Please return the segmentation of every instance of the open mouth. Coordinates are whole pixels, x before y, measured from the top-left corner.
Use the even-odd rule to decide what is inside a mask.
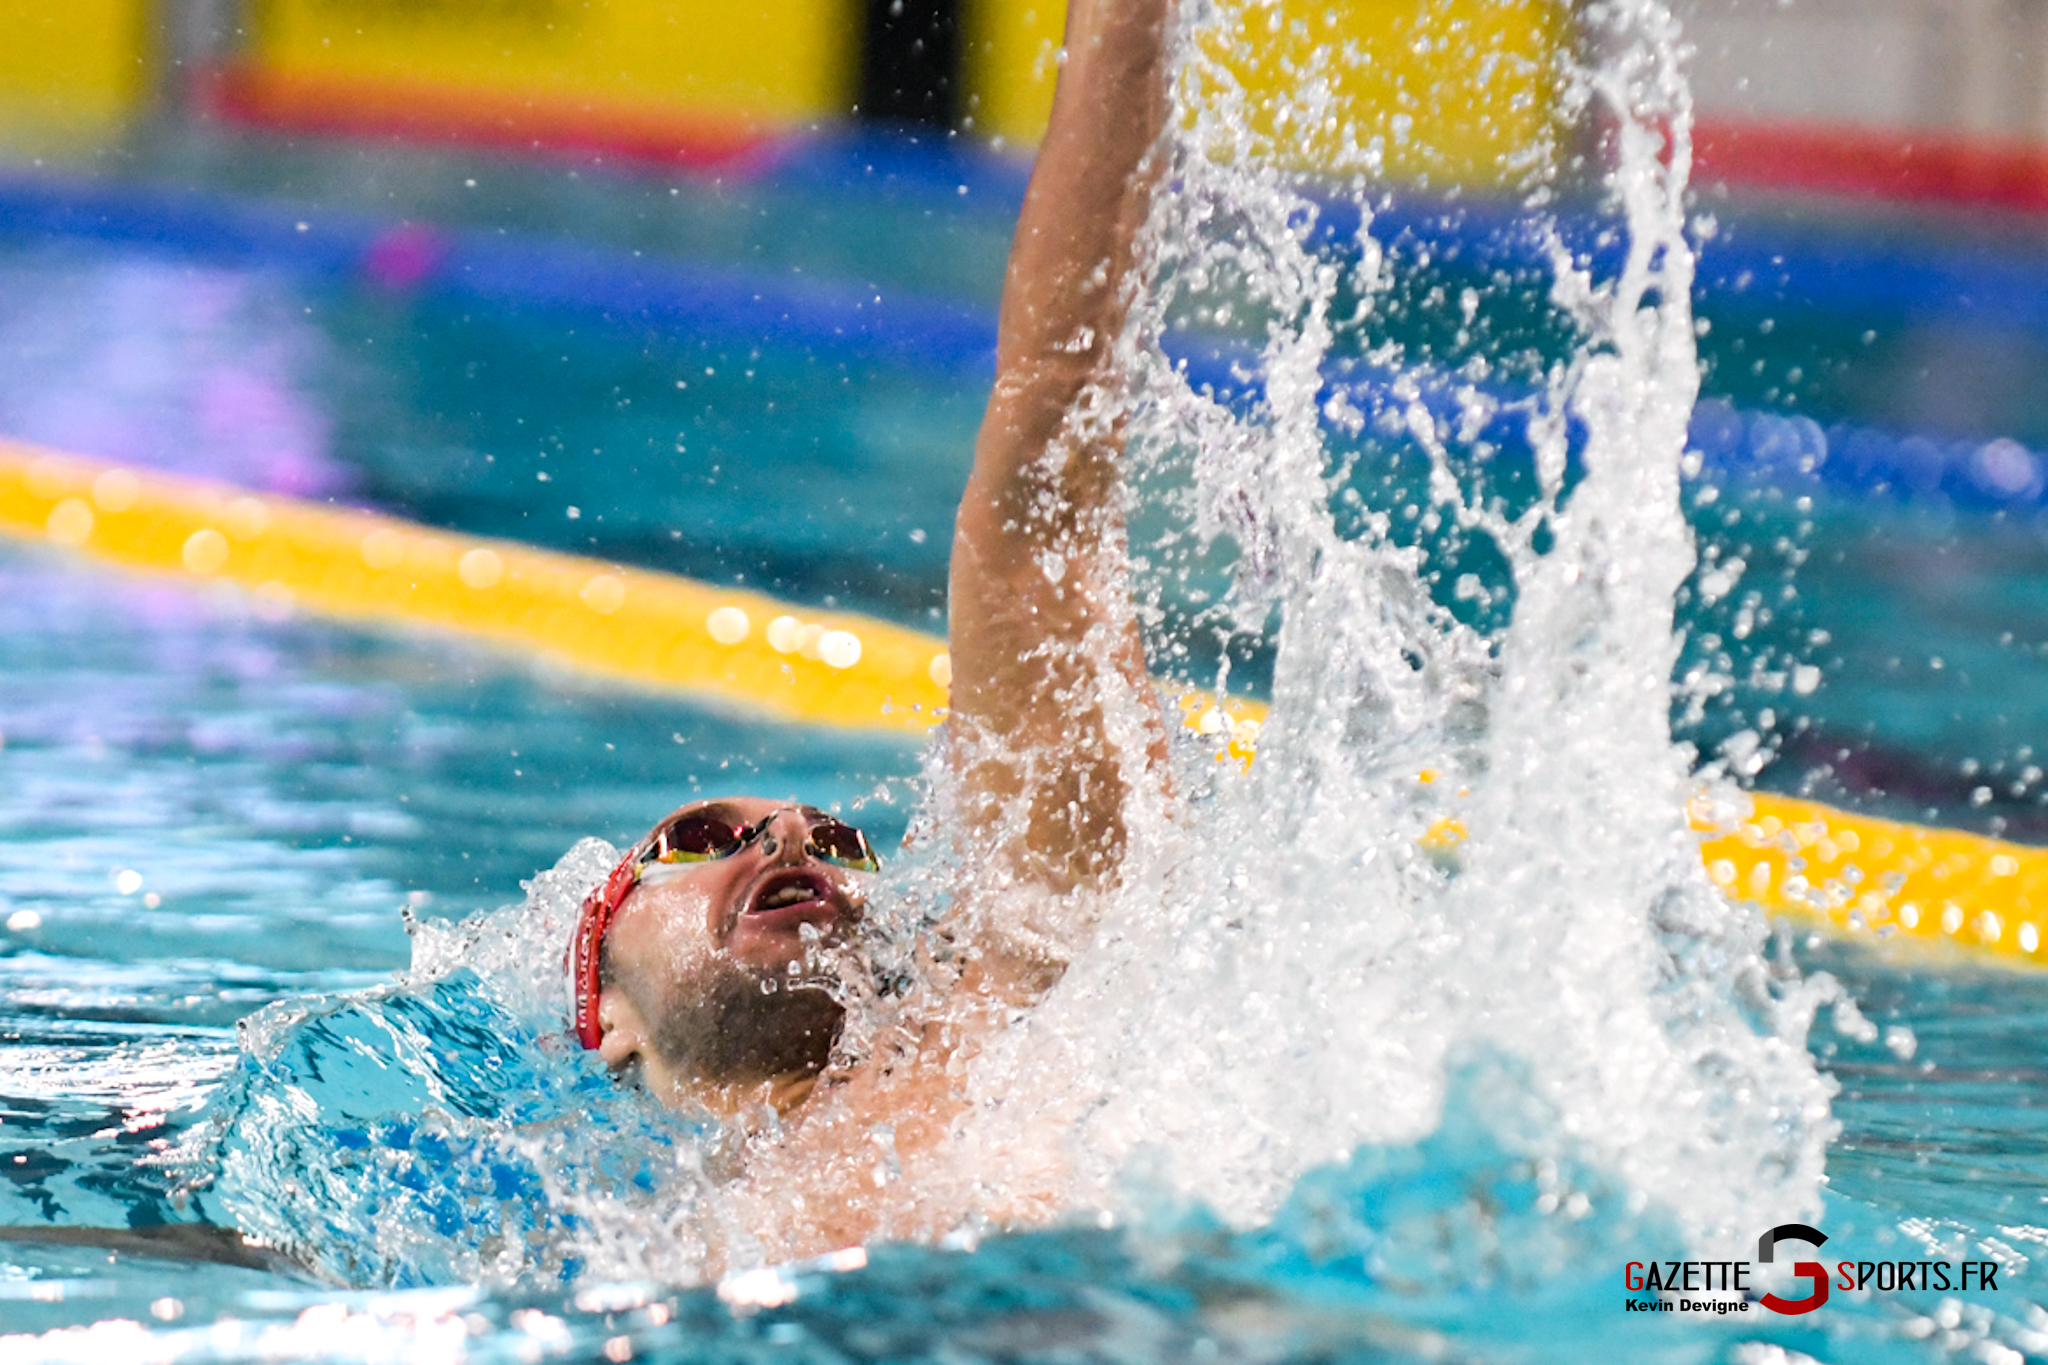
[[[835,942],[860,915],[860,907],[819,868],[793,867],[776,869],[750,888],[743,906],[723,941],[723,946],[741,960],[778,974],[786,971],[792,961],[805,959],[809,942],[822,946]]]
[[[821,876],[801,869],[769,876],[754,892],[743,913],[746,918],[778,924],[799,921],[819,922],[837,918],[839,913],[832,886]]]

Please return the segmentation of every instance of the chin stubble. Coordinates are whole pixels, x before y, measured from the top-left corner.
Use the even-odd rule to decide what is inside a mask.
[[[785,981],[748,968],[722,952],[686,981],[675,983],[654,1040],[665,1062],[679,1074],[697,1082],[718,1085],[752,1085],[787,1076],[816,1074],[827,1065],[844,1018],[844,1009],[827,988],[812,980]]]

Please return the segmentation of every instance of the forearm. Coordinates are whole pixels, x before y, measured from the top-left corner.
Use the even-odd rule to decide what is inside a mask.
[[[1149,165],[1167,110],[1165,35],[1169,0],[1072,0],[1068,16],[1067,55],[1011,251],[1000,315],[997,380],[976,443],[975,461],[956,526],[954,630],[1043,639],[1049,632],[1070,639],[1093,618],[1089,593],[1073,593],[1046,553],[1070,557],[1120,529],[1114,519],[1121,432],[1116,422],[1090,423],[1077,410],[1090,387],[1109,377],[1115,342],[1124,325],[1135,246],[1159,167]]]
[[[1112,360],[1128,305],[1135,246],[1158,170],[1152,158],[1167,111],[1165,32],[1169,0],[1076,0],[1069,13],[1068,55],[1013,247],[1002,307],[997,377],[956,527],[951,581],[953,710],[974,751],[961,756],[969,788],[1027,865],[1019,870],[1059,889],[1100,879],[1120,859],[1131,758],[1108,735],[1107,713],[1134,690],[1149,703],[1142,650],[1125,588],[1118,471],[1123,431],[1113,409]]]
[[[1048,128],[1026,194],[1009,260],[999,326],[998,381],[977,451],[977,464],[1002,463],[1005,456],[1044,449],[1075,397],[1103,369],[1122,323],[1133,245],[1145,215],[1156,168],[1145,165],[1163,127],[1167,106],[1165,37],[1169,0],[1071,0],[1065,54]]]

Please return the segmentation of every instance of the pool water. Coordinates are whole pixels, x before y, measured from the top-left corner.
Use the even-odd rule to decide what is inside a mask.
[[[865,1256],[696,1285],[664,1219],[705,1187],[672,1171],[694,1138],[561,1047],[548,934],[623,840],[698,792],[786,793],[851,814],[890,848],[924,790],[915,746],[773,725],[457,643],[264,614],[247,599],[113,575],[41,548],[0,549],[0,1226],[125,1229],[134,1235],[71,1245],[0,1241],[0,1327],[12,1359],[2003,1360],[2048,1354],[2039,1060],[2048,1044],[2048,980],[1798,938],[1781,929],[1758,950],[1800,1055],[1728,1102],[1807,1092],[1773,1088],[1809,1058],[1833,1087],[1826,1184],[1813,1208],[1789,1208],[1850,1259],[1984,1260],[2000,1267],[1996,1291],[1837,1293],[1812,1315],[1646,1318],[1625,1309],[1624,1265],[1686,1255],[1684,1220],[1602,1158],[1600,1123],[1560,1112],[1559,1084],[1538,1047],[1490,1043],[1427,963],[1541,961],[1543,927],[1591,924],[1525,890],[1535,941],[1430,957],[1483,905],[1424,858],[1380,884],[1436,906],[1374,971],[1360,941],[1323,920],[1306,942],[1462,1040],[1426,1072],[1441,1082],[1356,1095],[1331,1082],[1332,1131],[1367,1135],[1316,1145],[1151,1093],[1166,1153],[1118,1172],[1110,1213],[1042,1231],[873,1248]],[[204,246],[16,229],[0,259],[0,431],[132,462],[205,469],[255,487],[363,502],[483,534],[518,538],[939,627],[947,541],[987,373],[967,352],[947,362],[783,338],[671,328],[600,297],[584,308],[252,259]],[[1672,708],[1676,734],[1735,775],[1848,803],[2029,838],[2042,828],[2040,653],[2048,550],[2025,515],[1721,470],[1691,481],[1682,497],[1701,562],[1678,597],[1681,680],[1695,664],[1728,681]],[[1014,180],[992,171],[969,195],[810,168],[758,186],[659,185],[395,154],[349,159],[166,152],[156,164],[289,226],[301,213],[430,218],[451,242],[513,228],[535,267],[558,265],[564,223],[588,226],[581,250],[810,273],[987,317]],[[1872,376],[1909,364],[1839,302],[1720,297],[1708,272],[1701,309],[1710,397],[1898,428],[1916,420],[1943,438],[2038,438],[2025,413],[1927,413]],[[1420,590],[1515,661],[1509,628],[1531,562],[1403,514],[1429,505],[1427,472],[1401,438],[1327,422],[1315,455],[1349,471],[1327,500],[1349,533],[1383,513]],[[1480,301],[1535,384],[1576,333],[1550,317],[1547,282],[1510,279]],[[1301,666],[1262,627],[1161,663],[1259,692],[1299,685]],[[1214,552],[1161,556],[1163,635],[1209,629],[1233,579]],[[1432,366],[1469,359],[1432,337],[1428,272],[1401,270],[1359,354],[1392,337]],[[1276,841],[1322,826],[1314,794],[1217,782],[1213,807]],[[208,1224],[254,1227],[309,1264],[228,1265],[156,1230]],[[1555,810],[1518,832],[1535,846],[1603,807],[1559,778]],[[1677,1140],[1628,1108],[1624,1078],[1578,1093],[1596,1118]],[[1250,1078],[1316,1091],[1332,1068],[1304,1031],[1292,1069]],[[1226,1063],[1237,1022],[1194,1003],[1183,1016]],[[1330,773],[1326,790],[1408,819],[1357,773]],[[1202,473],[1161,460],[1161,503],[1199,498]],[[1344,862],[1283,842],[1310,887]],[[1766,385],[1749,356],[1828,378]],[[1399,830],[1374,842],[1376,876],[1409,855]],[[1357,1086],[1412,1073],[1384,1058],[1358,1061]],[[1520,476],[1479,470],[1508,499],[1538,497]],[[468,970],[451,968],[454,926],[476,932]],[[454,186],[500,176],[488,212]],[[1776,1115],[1788,1151],[1806,1150],[1798,1113]],[[1359,1121],[1354,1111],[1427,1112],[1427,1123]],[[1726,587],[1713,576],[1734,557],[1746,570]]]

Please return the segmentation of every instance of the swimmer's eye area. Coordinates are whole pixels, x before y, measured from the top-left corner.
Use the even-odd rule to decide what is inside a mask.
[[[736,824],[709,811],[688,811],[661,825],[644,841],[627,852],[603,883],[594,888],[584,900],[570,944],[568,965],[573,995],[572,1016],[578,1039],[585,1049],[597,1050],[603,1037],[598,1015],[602,945],[611,922],[641,876],[642,869],[652,863],[685,864],[728,858],[764,836],[780,810],[752,825]],[[873,872],[879,869],[879,859],[860,830],[810,808],[798,808],[808,819],[805,854],[854,870]]]
[[[779,811],[750,826],[736,825],[729,820],[707,812],[683,814],[655,831],[636,858],[636,867],[651,863],[688,864],[728,858],[763,837]],[[853,870],[873,872],[879,869],[879,860],[860,830],[823,814],[811,814],[804,850],[807,854]]]

